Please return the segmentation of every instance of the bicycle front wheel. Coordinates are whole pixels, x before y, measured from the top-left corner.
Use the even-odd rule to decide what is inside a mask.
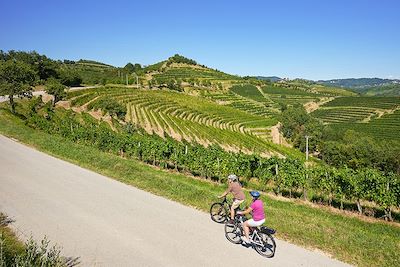
[[[262,245],[262,246],[255,244],[255,250],[261,255],[265,257],[270,258],[274,256],[276,248],[276,244],[274,239],[272,235],[267,234],[260,232],[258,234],[261,239],[262,240],[259,240]]]
[[[232,224],[226,223],[225,226],[225,235],[227,239],[231,242],[235,244],[239,244],[242,242],[241,238],[242,234],[242,230],[240,226],[236,224]]]
[[[211,219],[216,222],[219,223],[223,223],[226,221],[227,221],[228,212],[226,208],[223,204],[224,203],[215,203],[211,205],[210,211]]]

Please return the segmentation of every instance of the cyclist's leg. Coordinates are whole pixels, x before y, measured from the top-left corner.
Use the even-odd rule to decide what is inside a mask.
[[[250,219],[246,221],[243,225],[245,233],[247,240],[249,240],[249,237],[250,227],[257,227],[262,225],[265,221],[265,219],[259,221],[255,221],[252,219]]]
[[[235,214],[235,209],[237,209],[244,200],[239,200],[235,199],[232,204],[230,212],[231,214],[231,218],[233,221]]]
[[[250,222],[254,220],[252,219],[250,219],[246,221],[243,224],[243,228],[245,235],[244,239],[242,240],[246,243],[250,243],[249,238],[249,230],[250,232],[249,226],[250,228],[249,223],[252,223]]]

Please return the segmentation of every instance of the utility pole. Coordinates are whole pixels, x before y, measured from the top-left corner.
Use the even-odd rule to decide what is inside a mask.
[[[309,153],[308,144],[309,142],[308,141],[310,136],[307,135],[305,136],[306,140],[306,161],[308,161]]]
[[[126,85],[128,86],[129,85],[128,82],[128,74],[126,74]]]
[[[310,136],[307,135],[305,136],[306,140],[306,162],[304,163],[306,172],[305,174],[306,184],[308,183],[309,176],[308,171],[309,163],[308,165],[309,151],[309,140]],[[303,194],[304,200],[307,200],[308,196],[307,195],[307,187],[303,187]]]

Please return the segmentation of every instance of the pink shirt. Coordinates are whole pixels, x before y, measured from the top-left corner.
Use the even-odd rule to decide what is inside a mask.
[[[252,212],[252,216],[254,221],[259,221],[265,219],[265,215],[263,206],[263,202],[261,200],[257,200],[253,202],[250,207],[251,207],[253,211]]]

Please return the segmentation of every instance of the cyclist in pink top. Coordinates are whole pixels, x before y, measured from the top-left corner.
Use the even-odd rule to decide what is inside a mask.
[[[264,211],[263,202],[259,199],[260,195],[261,194],[257,191],[251,191],[250,193],[253,198],[253,201],[250,207],[244,211],[240,212],[239,210],[238,214],[247,214],[251,212],[252,212],[252,216],[253,218],[248,220],[243,223],[244,233],[245,231],[245,237],[243,237],[244,244],[248,246],[250,244],[249,237],[250,227],[257,227],[262,225],[265,221],[265,215]]]

